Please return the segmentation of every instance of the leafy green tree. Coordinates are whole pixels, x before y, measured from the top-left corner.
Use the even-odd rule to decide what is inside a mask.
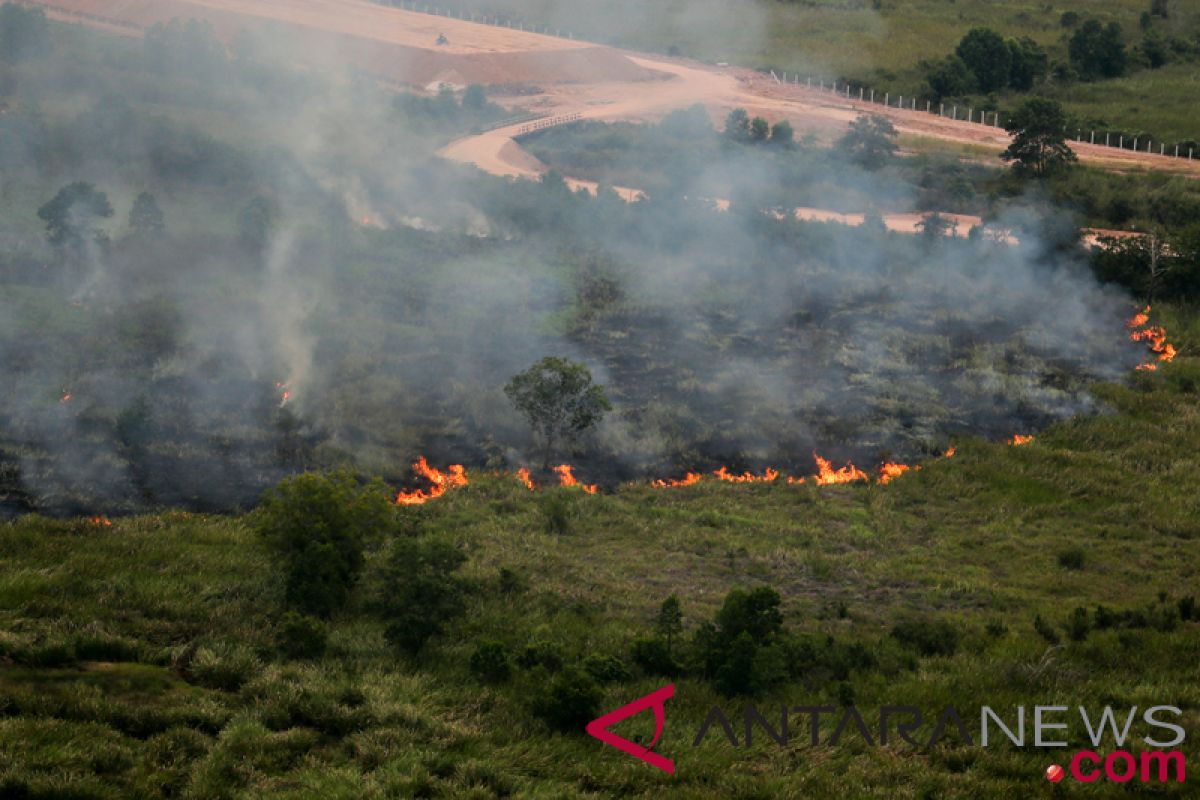
[[[892,123],[885,117],[878,115],[860,115],[850,126],[848,133],[839,141],[839,148],[853,161],[870,170],[875,170],[885,165],[894,155],[897,149],[896,141],[898,133]]]
[[[384,485],[377,481],[362,486],[348,471],[327,474],[307,473],[286,479],[267,493],[253,518],[256,530],[277,555],[284,574],[285,601],[292,608],[313,616],[327,617],[343,605],[362,571],[364,541],[383,533],[392,524],[394,509]]]
[[[0,62],[14,64],[30,60],[49,51],[51,45],[48,26],[44,11],[40,8],[29,8],[13,3],[0,4]]]
[[[558,357],[546,357],[523,372],[513,377],[504,388],[505,394],[527,420],[542,451],[543,469],[548,469],[551,459],[560,443],[573,441],[581,434],[598,424],[611,406],[602,386],[594,384],[592,376],[586,365]]]
[[[1052,100],[1034,97],[1025,101],[1006,124],[1006,128],[1013,138],[1011,144],[1001,155],[1002,160],[1014,162],[1014,167],[1040,178],[1076,160],[1076,156],[1067,143],[1065,130],[1067,123],[1065,112],[1060,104]]]
[[[150,237],[161,236],[165,231],[165,222],[163,214],[154,196],[146,192],[142,192],[136,198],[129,214],[129,227],[136,236]]]
[[[444,540],[428,537],[423,539],[402,538],[393,543],[383,571],[381,608],[388,623],[384,636],[390,644],[412,655],[418,653],[430,638],[440,632],[446,623],[464,613],[466,584],[455,573],[467,559],[458,547]]]
[[[1012,53],[1008,45],[998,33],[985,27],[978,27],[969,31],[960,42],[956,50],[956,55],[962,60],[975,76],[979,90],[983,92],[992,92],[1006,87],[1009,83],[1012,65]]]
[[[761,142],[766,140],[769,134],[770,128],[769,124],[766,119],[760,117],[756,117],[750,122],[749,133],[749,137],[751,141]]]
[[[749,138],[750,119],[748,114],[744,108],[734,108],[727,116],[724,128],[724,134],[726,138],[736,141],[743,141]]]
[[[1048,57],[1044,50],[1035,42],[1026,36],[1018,40],[1010,39],[1007,43],[1012,56],[1009,82],[1009,86],[1018,91],[1028,91],[1048,73]]]
[[[794,130],[791,124],[786,120],[781,120],[772,127],[770,139],[772,143],[782,145],[791,145],[794,140]]]
[[[1150,7],[1150,13],[1161,18],[1165,19],[1169,18],[1169,0],[1151,0]]]
[[[666,642],[668,657],[671,654],[674,638],[682,632],[682,614],[680,601],[676,595],[672,594],[661,605],[655,623],[656,631]]]
[[[976,77],[965,62],[958,55],[951,55],[942,59],[924,62],[925,79],[929,89],[928,93],[934,101],[939,102],[944,98],[961,96],[973,92],[976,87]]]
[[[938,241],[947,236],[954,235],[957,229],[957,224],[953,218],[934,212],[923,217],[917,226],[918,233],[926,240]]]
[[[1078,28],[1069,41],[1068,49],[1070,62],[1084,80],[1119,77],[1124,74],[1127,63],[1127,56],[1123,40],[1121,27],[1116,21],[1103,26],[1098,20],[1090,19]]]
[[[107,237],[99,226],[100,220],[113,217],[114,211],[105,193],[97,190],[91,183],[75,182],[62,189],[37,211],[37,216],[45,222],[48,242],[57,246],[74,248],[81,247],[89,240],[102,241]]]

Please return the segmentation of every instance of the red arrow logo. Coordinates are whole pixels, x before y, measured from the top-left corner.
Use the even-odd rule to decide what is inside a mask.
[[[672,683],[594,720],[586,726],[586,732],[593,737],[665,772],[674,774],[675,768],[673,761],[650,751],[660,739],[665,723],[665,701],[674,696],[675,688]],[[647,709],[653,708],[655,719],[655,735],[647,748],[616,735],[609,730],[610,727]]]

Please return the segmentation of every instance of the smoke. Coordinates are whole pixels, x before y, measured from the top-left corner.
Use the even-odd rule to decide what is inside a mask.
[[[288,41],[259,32],[257,52],[284,55],[162,67],[128,41],[105,59],[64,51],[5,70],[0,135],[5,215],[0,231],[0,509],[124,513],[152,507],[240,508],[289,471],[348,463],[398,479],[414,457],[507,469],[535,462],[530,434],[501,391],[509,377],[548,354],[586,362],[613,399],[614,413],[572,453],[582,479],[608,481],[711,467],[810,469],[812,450],[840,459],[919,458],[960,435],[1007,436],[1097,408],[1086,388],[1091,381],[1118,379],[1145,355],[1122,329],[1130,298],[1095,283],[1079,253],[1055,240],[1045,209],[996,221],[1020,230],[1021,245],[926,239],[776,218],[796,196],[797,183],[777,158],[736,146],[673,174],[648,200],[633,205],[571,193],[559,180],[513,182],[438,160],[436,147],[477,124],[453,97],[396,106],[393,90],[347,68],[337,52],[288,52]],[[36,208],[75,179],[93,183],[114,202],[106,241],[68,255],[42,242]],[[764,36],[763,21],[708,2],[655,8],[629,2],[626,17],[555,3],[543,19],[588,13],[615,26],[673,25],[685,36]],[[845,203],[864,196],[912,208],[918,198],[893,172],[867,173],[820,151],[809,151],[811,191],[835,179]],[[136,234],[125,221],[133,196],[150,190],[163,207],[168,231],[162,236]],[[732,200],[728,212],[712,208],[716,196]]]

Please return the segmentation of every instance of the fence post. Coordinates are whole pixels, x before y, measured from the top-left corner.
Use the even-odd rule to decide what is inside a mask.
[[[870,93],[870,102],[874,103],[875,99],[875,90],[871,88]]]
[[[1123,145],[1124,137],[1122,133],[1119,138],[1119,143],[1118,147],[1119,149],[1123,149]]]
[[[1111,132],[1106,132],[1105,143],[1106,148],[1111,146],[1110,142]]]
[[[1179,157],[1179,146],[1180,145],[1176,144],[1174,157],[1177,158]]]
[[[898,108],[902,109],[904,104],[903,103],[903,95],[899,95],[898,103],[897,108]]]
[[[864,96],[864,87],[860,87],[859,100],[862,101]]]
[[[885,95],[884,103],[885,107],[890,107],[890,92],[886,92]]]
[[[944,118],[944,102],[940,103],[939,112],[939,116],[943,116]]]
[[[952,109],[952,115],[954,120],[957,121],[957,107],[955,104]]]

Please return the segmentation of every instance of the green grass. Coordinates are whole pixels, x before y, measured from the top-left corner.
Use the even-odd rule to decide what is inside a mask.
[[[373,552],[360,595],[331,625],[330,650],[315,662],[283,662],[273,644],[282,598],[274,563],[244,518],[174,513],[116,520],[112,528],[28,516],[0,528],[6,569],[0,576],[0,785],[35,796],[330,797],[651,797],[667,791],[686,797],[812,797],[853,796],[963,798],[1033,796],[1049,757],[1044,751],[965,748],[952,738],[930,751],[866,748],[855,735],[836,746],[734,749],[714,735],[694,749],[690,740],[711,702],[737,708],[695,677],[680,679],[660,751],[677,761],[679,775],[670,779],[583,736],[550,733],[527,710],[531,674],[499,687],[479,685],[465,667],[477,641],[496,638],[515,650],[537,640],[557,646],[571,663],[593,652],[628,657],[628,642],[649,632],[657,603],[673,592],[682,598],[687,632],[713,614],[730,587],[767,584],[781,591],[787,628],[878,648],[878,667],[853,672],[847,681],[864,710],[886,703],[967,709],[1059,702],[1090,707],[1178,703],[1190,729],[1200,722],[1200,692],[1193,678],[1200,640],[1194,621],[1173,628],[1093,632],[1086,640],[1051,649],[1032,631],[1035,614],[1061,629],[1073,607],[1162,608],[1195,591],[1200,531],[1200,359],[1200,315],[1166,307],[1157,313],[1185,354],[1174,365],[1126,385],[1097,387],[1112,413],[1057,425],[1023,448],[967,439],[953,458],[938,459],[884,487],[734,486],[711,483],[674,491],[629,484],[610,496],[571,494],[570,531],[561,536],[546,534],[540,502],[509,476],[474,474],[470,486],[407,514],[427,530],[461,543],[469,554],[470,610],[412,662],[390,652],[366,603],[379,553]],[[963,636],[956,656],[921,659],[916,665],[885,636],[892,624],[913,614],[950,621]],[[814,676],[758,702],[839,705],[838,682]],[[613,708],[663,683],[636,675],[607,689],[605,702]],[[525,588],[513,595],[497,589],[502,566],[519,573]],[[1058,554],[1076,547],[1084,552],[1082,569],[1062,567]],[[1093,787],[1096,797],[1122,794],[1112,785]]]

